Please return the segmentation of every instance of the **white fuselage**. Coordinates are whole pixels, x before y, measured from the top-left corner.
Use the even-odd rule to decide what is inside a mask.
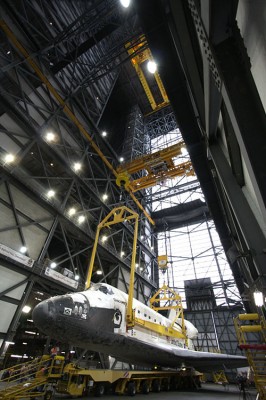
[[[74,300],[82,300],[83,295],[87,298],[91,307],[117,310],[117,318],[121,318],[117,322],[117,326],[114,330],[115,333],[135,338],[136,339],[150,343],[161,343],[179,347],[185,348],[185,340],[183,339],[170,337],[148,329],[147,327],[136,325],[132,328],[127,328],[126,321],[126,314],[128,299],[128,295],[122,291],[107,284],[97,284],[82,293],[82,297],[79,292],[71,294]],[[133,309],[136,318],[169,328],[171,327],[172,321],[160,314],[141,302],[133,298]],[[198,331],[193,324],[186,320],[185,319],[186,332],[188,340],[188,348],[193,349],[193,344],[191,339],[195,339],[198,335]],[[180,319],[178,319],[174,326],[177,331],[181,332]]]

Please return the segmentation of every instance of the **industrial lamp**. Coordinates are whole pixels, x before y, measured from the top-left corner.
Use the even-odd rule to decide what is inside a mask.
[[[256,290],[253,295],[254,297],[255,305],[259,307],[262,307],[263,305],[263,293],[259,291]]]

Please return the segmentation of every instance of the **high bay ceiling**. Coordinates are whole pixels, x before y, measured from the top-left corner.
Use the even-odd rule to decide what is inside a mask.
[[[0,85],[1,215],[0,243],[6,247],[1,254],[2,284],[0,306],[5,308],[4,323],[0,330],[2,339],[12,336],[20,314],[33,286],[40,285],[46,292],[70,290],[67,281],[56,281],[48,271],[52,261],[60,268],[80,277],[80,287],[83,286],[96,228],[109,211],[122,202],[140,213],[140,234],[137,246],[138,269],[136,277],[135,296],[146,302],[157,285],[156,231],[163,229],[166,220],[176,227],[207,216],[213,218],[246,308],[253,308],[251,292],[257,289],[265,292],[266,245],[265,236],[265,172],[264,151],[266,143],[265,104],[265,83],[263,79],[265,44],[262,39],[266,26],[262,17],[265,6],[258,2],[261,12],[250,10],[247,1],[152,1],[135,0],[129,9],[123,9],[118,1],[37,1],[33,0],[3,1],[0,6],[2,23],[0,31],[1,65]],[[192,203],[164,212],[152,213],[156,228],[149,222],[132,197],[117,186],[112,168],[116,171],[125,144],[129,137],[128,126],[129,117],[134,121],[134,133],[139,132],[138,155],[145,154],[145,139],[180,128],[207,204]],[[99,243],[94,280],[102,279],[127,291],[132,249],[133,228],[127,221],[104,234],[111,239]],[[141,50],[149,48],[158,65],[158,72],[171,103],[155,113],[132,63],[127,45],[134,48],[140,45]],[[151,213],[151,195],[143,191],[136,193],[136,199],[147,212]],[[162,101],[155,79],[144,74],[158,104]],[[33,61],[63,101],[58,100],[28,60]],[[83,134],[85,129],[110,164],[111,169]],[[27,260],[18,259],[19,248],[27,247],[25,256],[34,261],[33,267],[26,266]],[[16,159],[9,164],[4,157],[12,152]],[[73,166],[79,161],[83,168],[77,172]],[[56,135],[51,141],[46,136],[50,131]],[[29,55],[25,56],[16,40],[21,44]],[[66,108],[78,119],[69,118]],[[108,137],[102,137],[102,130],[108,131]],[[8,248],[16,251],[11,258]]]

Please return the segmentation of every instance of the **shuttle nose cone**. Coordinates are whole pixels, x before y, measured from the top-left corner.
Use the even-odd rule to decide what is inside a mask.
[[[35,324],[39,329],[45,333],[49,332],[55,321],[55,312],[53,303],[51,300],[47,300],[38,304],[34,309],[32,315],[33,320]]]

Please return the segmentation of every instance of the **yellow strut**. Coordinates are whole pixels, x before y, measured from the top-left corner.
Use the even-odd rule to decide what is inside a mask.
[[[92,274],[93,270],[96,253],[99,237],[100,232],[102,228],[106,227],[129,220],[135,220],[135,224],[133,241],[132,256],[131,261],[130,282],[128,296],[128,300],[126,318],[128,326],[134,326],[134,317],[132,308],[133,306],[134,282],[135,272],[136,250],[137,246],[138,228],[138,213],[134,212],[125,206],[121,206],[113,209],[100,223],[97,228],[96,233],[95,240],[92,252],[86,280],[85,289],[87,289],[90,287]]]
[[[64,112],[69,118],[78,128],[87,140],[88,140],[92,147],[102,160],[105,164],[111,171],[116,178],[118,174],[116,171],[100,149],[93,140],[90,135],[75,115],[68,106],[64,100],[57,91],[47,78],[42,72],[36,63],[31,57],[27,50],[24,47],[17,39],[4,20],[0,20],[0,27],[5,33],[14,45],[25,58],[27,62],[32,68],[40,79],[46,86],[50,92],[59,103],[61,105]],[[133,194],[130,189],[126,189],[131,197],[144,214],[151,224],[155,225],[155,224],[151,217]]]

